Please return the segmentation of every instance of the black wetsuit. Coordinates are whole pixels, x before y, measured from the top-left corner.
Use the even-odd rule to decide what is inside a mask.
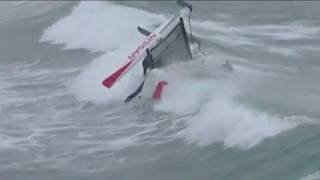
[[[143,87],[146,77],[145,77],[147,73],[148,68],[149,70],[149,71],[154,68],[154,62],[151,54],[150,53],[149,49],[145,50],[147,51],[147,55],[143,61],[142,63],[143,67],[143,72],[145,79],[143,81],[135,91],[126,98],[125,103],[129,102],[134,98],[142,91]]]
[[[147,52],[147,56],[145,58],[142,63],[143,67],[143,71],[144,75],[145,76],[147,72],[147,69],[151,69],[150,70],[154,68],[154,63],[153,58],[148,49],[146,50]]]

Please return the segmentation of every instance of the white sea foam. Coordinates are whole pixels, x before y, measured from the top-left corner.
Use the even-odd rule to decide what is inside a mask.
[[[164,20],[163,16],[150,13],[134,8],[117,5],[111,2],[87,1],[81,3],[73,9],[70,15],[60,20],[47,29],[42,36],[41,41],[48,41],[55,44],[64,44],[67,49],[84,48],[94,52],[105,52],[105,54],[94,60],[84,72],[78,76],[70,86],[71,91],[79,98],[77,99],[92,101],[97,103],[106,102],[110,103],[116,100],[118,101],[123,100],[125,94],[128,94],[136,88],[130,83],[130,79],[136,77],[135,74],[141,75],[141,71],[139,67],[134,69],[111,89],[106,89],[102,84],[103,79],[108,76],[124,64],[127,60],[128,54],[143,40],[144,36],[139,33],[136,29],[138,25],[150,29],[154,28],[154,25],[159,24]]]
[[[298,48],[292,47],[288,47],[278,46],[276,43],[271,46],[265,43],[266,39],[270,40],[279,41],[289,41],[305,39],[312,39],[319,36],[320,28],[316,26],[312,26],[304,21],[299,21],[283,24],[250,25],[237,25],[229,23],[224,22],[202,21],[196,21],[193,23],[195,28],[195,33],[200,32],[204,32],[197,35],[203,38],[211,40],[224,46],[236,47],[245,46],[250,46],[254,48],[258,48],[265,51],[273,53],[282,55],[288,57],[299,57],[299,50],[304,49],[303,46]],[[312,48],[313,51],[316,48]]]
[[[320,33],[320,28],[315,26],[311,26],[303,22],[293,22],[285,24],[277,24],[255,25],[244,25],[238,26],[230,24],[224,22],[202,21],[197,21],[193,23],[196,28],[204,29],[207,31],[224,34],[235,35],[239,36],[242,35],[255,35],[268,36],[275,40],[288,40],[307,39],[311,39]]]
[[[225,146],[239,148],[245,150],[253,147],[257,145],[265,139],[277,135],[282,132],[293,128],[304,122],[297,120],[301,118],[288,117],[270,114],[253,109],[242,104],[237,101],[236,97],[242,94],[240,84],[231,77],[223,80],[208,78],[187,78],[179,77],[179,74],[175,74],[176,81],[169,82],[169,85],[166,90],[160,103],[155,105],[155,110],[176,113],[190,113],[194,115],[185,121],[186,125],[186,129],[180,134],[187,142],[197,144],[201,146],[205,146],[214,143],[221,143]],[[242,78],[238,73],[237,79]],[[211,77],[208,71],[208,77]],[[200,70],[202,74],[204,70]]]
[[[219,142],[228,147],[236,147],[242,149],[252,148],[267,138],[274,136],[286,130],[296,127],[300,123],[287,118],[258,111],[236,102],[236,96],[242,92],[233,79],[225,81],[213,78],[212,69],[208,69],[208,79],[203,75],[188,74],[189,71],[184,69],[182,75],[177,71],[168,71],[164,73],[160,70],[152,72],[152,79],[166,79],[169,84],[166,88],[162,101],[154,106],[155,111],[161,111],[182,114],[191,112],[195,116],[185,120],[186,128],[180,135],[189,142],[204,145]],[[125,63],[127,54],[142,40],[143,36],[136,31],[136,26],[140,25],[149,28],[163,21],[164,17],[133,8],[120,6],[109,2],[82,2],[74,8],[70,15],[60,20],[45,31],[40,41],[47,41],[58,44],[65,44],[67,49],[84,48],[94,52],[105,52],[104,55],[94,60],[84,72],[76,78],[70,87],[71,91],[80,99],[100,103],[110,103],[121,100],[135,88],[142,72],[140,66],[135,68],[111,89],[104,88],[101,83],[103,79]],[[217,24],[218,30],[235,32],[241,35],[244,30],[222,27]],[[244,44],[253,44],[253,41],[234,36],[230,41],[240,40]]]
[[[291,129],[297,126],[299,123],[287,121],[284,117],[283,119],[274,115],[270,115],[262,112],[258,112],[227,99],[223,98],[219,99],[215,99],[207,104],[202,108],[199,114],[188,120],[188,128],[186,129],[185,136],[189,142],[194,142],[200,145],[208,145],[212,143],[219,142],[223,143],[227,147],[237,147],[241,149],[249,149],[260,143],[263,139],[274,136],[285,130]]]
[[[133,47],[144,37],[136,30],[138,25],[145,27],[148,29],[152,28],[154,24],[158,24],[163,21],[163,16],[151,14],[145,11],[133,8],[117,5],[111,2],[93,1],[89,1],[85,2],[81,2],[78,6],[75,7],[70,15],[58,21],[45,31],[40,41],[48,41],[55,44],[64,44],[68,50],[69,49],[84,48],[95,52],[100,51],[104,52],[125,49],[129,47]]]
[[[301,179],[302,180],[319,180],[320,178],[320,171],[316,171],[318,172],[315,172]]]

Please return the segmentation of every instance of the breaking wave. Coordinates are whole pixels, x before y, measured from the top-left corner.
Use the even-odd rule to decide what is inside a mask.
[[[127,76],[119,83],[111,89],[107,89],[101,85],[101,81],[127,61],[127,53],[132,50],[143,39],[143,35],[137,32],[137,24],[148,29],[153,29],[155,25],[159,24],[164,20],[164,16],[150,13],[134,8],[117,5],[111,2],[96,2],[82,2],[74,8],[71,14],[55,23],[45,31],[40,41],[48,41],[54,44],[64,44],[66,49],[84,48],[93,52],[103,52],[104,54],[93,61],[89,67],[80,75],[75,79],[70,88],[75,95],[81,100],[93,101],[97,103],[111,103],[116,100],[120,101],[124,94],[128,94],[130,90],[130,77],[141,73],[139,68],[133,69],[130,73],[131,75]]]
[[[201,73],[201,79],[198,74],[192,77],[180,76],[175,69],[170,76],[172,77],[162,99],[161,103],[155,105],[154,108],[157,111],[191,115],[185,119],[186,127],[180,134],[188,143],[196,144],[202,146],[206,146],[215,143],[222,143],[226,147],[236,147],[244,150],[252,148],[261,142],[266,138],[272,137],[282,132],[296,127],[302,123],[308,123],[313,121],[303,117],[285,116],[267,113],[246,105],[240,102],[238,97],[242,95],[244,90],[238,80],[244,78],[241,74],[216,77],[216,74],[212,74],[213,67],[208,67],[208,69],[202,69],[195,73]]]
[[[215,79],[210,66],[205,75],[195,76],[191,74],[178,74],[176,69],[157,70],[153,74],[154,78],[167,78],[169,85],[166,90],[161,103],[154,105],[154,111],[193,115],[183,120],[187,127],[180,132],[180,136],[188,142],[200,145],[206,145],[217,142],[223,143],[227,147],[236,147],[242,149],[252,148],[266,138],[274,136],[284,131],[298,126],[301,122],[292,117],[283,117],[259,111],[238,102],[237,97],[242,93],[235,79],[227,77],[223,80]],[[97,103],[110,104],[120,101],[135,88],[142,73],[140,67],[135,68],[112,89],[105,89],[101,84],[103,79],[126,61],[126,55],[144,38],[136,30],[137,24],[150,29],[164,21],[165,16],[151,13],[131,7],[120,6],[111,2],[82,2],[72,10],[70,15],[58,21],[46,30],[40,40],[56,44],[64,44],[66,49],[84,48],[92,52],[102,52],[103,54],[92,62],[73,82],[69,87],[71,91],[79,100],[90,101]],[[233,28],[232,32],[241,34],[231,41],[241,38],[242,31]],[[269,26],[265,35],[270,35],[275,27]],[[208,22],[196,24],[198,27],[207,26]],[[252,42],[244,40],[242,44],[252,44]],[[217,25],[225,31],[228,27]],[[197,73],[204,71],[200,67]],[[251,31],[255,31],[257,27],[253,27]],[[289,36],[284,38],[297,38]],[[315,32],[311,28],[310,33]],[[237,79],[242,78],[238,75]],[[201,64],[200,61],[195,63]]]

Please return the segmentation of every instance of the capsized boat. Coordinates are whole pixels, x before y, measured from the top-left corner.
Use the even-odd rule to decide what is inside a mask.
[[[143,79],[137,89],[126,98],[125,102],[129,102],[139,94],[142,90],[145,82],[148,78],[151,71],[155,68],[159,68],[167,66],[178,61],[190,61],[193,56],[191,49],[191,41],[194,43],[199,43],[193,39],[190,20],[193,6],[182,0],[176,2],[181,8],[178,13],[174,15],[152,32],[143,28],[138,25],[138,31],[146,36],[143,42],[136,47],[127,57],[128,61],[113,73],[103,80],[102,84],[107,88],[110,88],[125,75],[135,66],[142,61],[143,75]],[[160,100],[163,90],[168,83],[164,80],[162,80],[157,83],[152,96],[154,100]],[[185,24],[185,20],[188,20],[190,29],[190,34],[187,33]]]

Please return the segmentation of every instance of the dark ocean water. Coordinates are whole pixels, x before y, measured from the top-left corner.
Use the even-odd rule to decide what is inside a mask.
[[[101,80],[125,62],[125,56],[144,38],[135,30],[138,25],[151,29],[163,22],[178,9],[174,2],[149,1],[127,2],[92,1],[75,2],[53,1],[2,1],[0,7],[0,180],[53,180],[60,179],[85,180],[89,179],[126,180],[274,180],[320,180],[320,87],[318,78],[320,74],[320,22],[319,1],[304,2],[294,1],[269,2],[237,1],[193,2],[192,29],[201,42],[201,50],[193,61],[155,70],[146,86],[146,91],[152,90],[152,83],[163,78],[170,82],[160,103],[154,103],[147,100],[140,100],[124,105],[123,100],[135,87],[141,75],[141,68],[136,68],[113,89],[107,90],[101,84]],[[224,75],[220,67],[228,59],[235,68],[234,74]]]

